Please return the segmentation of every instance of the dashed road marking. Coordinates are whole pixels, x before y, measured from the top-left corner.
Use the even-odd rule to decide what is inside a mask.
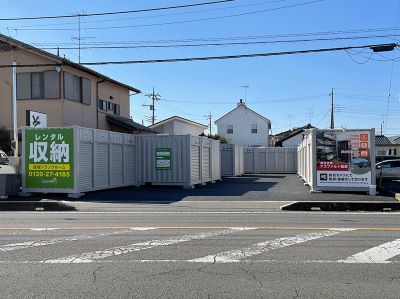
[[[338,261],[340,262],[347,263],[390,263],[389,259],[394,257],[400,254],[400,239],[398,239],[393,241],[382,244],[371,248],[362,252],[350,256],[343,260]]]
[[[197,240],[211,237],[216,236],[229,234],[242,231],[250,230],[256,228],[231,227],[233,228],[209,232],[202,232],[197,234],[181,236],[158,240],[154,240],[131,244],[126,246],[115,247],[104,250],[100,250],[92,252],[85,253],[78,255],[74,255],[57,259],[46,260],[42,263],[90,263],[97,260],[129,253],[153,248],[160,246],[172,245],[193,240]]]
[[[339,230],[332,230],[324,232],[318,232],[306,233],[290,237],[285,237],[266,241],[252,245],[251,246],[210,255],[203,257],[190,260],[191,262],[210,263],[227,263],[238,262],[242,259],[274,250],[306,242],[312,240],[320,239],[321,238],[336,235],[343,231],[343,229]]]
[[[155,228],[145,227],[140,227],[138,228],[133,228],[122,230],[102,233],[98,233],[86,234],[61,238],[55,238],[47,240],[30,241],[3,245],[0,246],[0,252],[4,252],[24,249],[29,248],[52,245],[65,242],[77,241],[81,240],[92,239],[100,237],[103,237],[132,232],[130,231],[135,230],[141,231],[148,230],[156,229]]]

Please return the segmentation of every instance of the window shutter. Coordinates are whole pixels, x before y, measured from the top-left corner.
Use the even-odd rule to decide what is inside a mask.
[[[60,77],[58,72],[56,71],[47,71],[45,72],[44,73],[44,98],[49,99],[61,98],[60,97]]]
[[[67,72],[64,72],[64,98],[69,100],[73,100],[73,94],[74,96],[73,90],[74,92],[73,81],[73,75]]]
[[[91,82],[89,79],[83,78],[82,79],[82,102],[85,104],[90,105],[91,103]]]
[[[17,73],[17,99],[31,99],[31,73]]]

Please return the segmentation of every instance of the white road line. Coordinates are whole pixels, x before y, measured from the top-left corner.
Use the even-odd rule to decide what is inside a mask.
[[[255,244],[251,246],[234,250],[231,250],[203,257],[190,260],[191,262],[202,263],[227,263],[238,262],[242,259],[270,251],[278,249],[313,240],[325,237],[336,235],[345,230],[341,229],[339,230],[331,230],[324,232],[316,232],[300,234],[292,237],[285,237],[267,241]]]
[[[400,254],[400,239],[398,239],[393,241],[385,243],[362,252],[353,255],[348,257],[344,260],[340,260],[337,262],[350,263],[391,263],[387,260],[396,256]]]
[[[356,265],[353,263],[346,263],[340,260],[278,260],[240,260],[240,263],[253,264],[266,264],[270,263],[281,264],[345,264],[349,266]],[[149,260],[143,259],[145,260],[93,260],[92,263],[105,264],[110,264],[145,263],[152,263],[156,264],[169,263],[186,263],[193,264],[192,260],[177,260],[173,259],[155,260]],[[43,265],[43,261],[28,261],[6,260],[0,260],[0,265],[17,264],[30,264]],[[400,261],[386,261],[377,263],[378,264],[392,265],[396,265],[396,268],[400,263]],[[371,265],[371,263],[366,263],[367,265]],[[57,265],[61,265],[61,263]],[[56,265],[58,264],[54,263]]]
[[[155,247],[171,245],[189,241],[194,240],[202,239],[210,237],[228,234],[240,231],[251,230],[257,228],[248,228],[242,227],[219,230],[211,232],[202,232],[197,234],[180,236],[167,239],[155,240],[148,241],[139,243],[135,243],[125,246],[117,247],[85,253],[78,255],[74,255],[62,258],[43,261],[43,263],[90,263],[97,260],[129,253],[153,248]]]
[[[40,231],[38,232],[43,231],[51,231],[60,229],[58,228],[30,228],[31,231]]]
[[[156,229],[151,227],[140,227],[136,228],[132,228],[123,230],[101,233],[84,234],[80,235],[61,238],[55,238],[47,240],[29,241],[20,243],[8,244],[0,246],[0,252],[4,252],[36,247],[52,245],[60,243],[67,242],[103,237],[121,234],[128,233],[133,230],[137,230],[140,231]]]
[[[44,211],[40,212],[20,211],[13,211],[12,214],[32,214],[36,216],[38,215],[51,214],[56,215],[65,214],[69,215],[78,214],[179,214],[220,214],[285,214],[310,215],[316,216],[329,215],[359,215],[357,216],[373,215],[377,216],[380,215],[385,217],[392,216],[396,216],[400,214],[400,212],[383,212],[379,211],[375,212],[347,212],[311,211],[211,211],[186,211],[142,211],[100,211],[72,211],[68,212],[58,211],[50,212]],[[5,213],[10,214],[10,212],[0,212],[0,215]],[[271,210],[275,210],[278,208],[265,208]]]

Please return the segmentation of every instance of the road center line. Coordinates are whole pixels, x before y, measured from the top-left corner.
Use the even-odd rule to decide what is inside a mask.
[[[131,244],[126,246],[116,247],[111,248],[92,252],[84,253],[80,255],[74,255],[62,258],[43,261],[43,263],[90,263],[97,260],[102,259],[113,256],[116,256],[133,252],[149,249],[160,246],[164,246],[176,244],[193,240],[197,240],[215,236],[223,235],[241,231],[251,230],[256,228],[245,228],[232,228],[210,232],[202,232],[197,234],[180,236],[167,239],[154,240]]]
[[[60,243],[67,242],[83,240],[115,235],[132,232],[130,231],[135,230],[140,231],[156,229],[149,227],[140,227],[136,228],[131,228],[123,230],[109,232],[101,233],[84,234],[80,235],[67,237],[63,238],[55,238],[47,240],[30,241],[19,243],[8,244],[0,246],[0,252],[4,252],[17,250],[36,247],[52,245]]]
[[[343,231],[350,231],[348,230],[341,229],[339,230],[332,230],[324,232],[316,232],[300,234],[292,237],[286,237],[270,240],[252,245],[251,246],[210,255],[203,257],[190,260],[191,262],[210,263],[225,263],[240,262],[240,260],[246,258],[263,253],[274,250],[306,242],[312,240],[319,239],[324,237],[336,235]]]

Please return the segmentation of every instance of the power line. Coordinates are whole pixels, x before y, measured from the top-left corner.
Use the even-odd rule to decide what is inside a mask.
[[[287,43],[295,43],[312,42],[327,41],[350,40],[362,39],[379,38],[386,38],[392,36],[400,36],[400,35],[376,35],[374,36],[365,36],[347,37],[325,38],[304,39],[290,40],[261,41],[245,42],[237,42],[215,43],[189,44],[179,44],[157,45],[134,45],[100,46],[62,47],[46,47],[40,48],[46,50],[55,50],[60,49],[64,50],[91,49],[129,49],[152,48],[167,48],[190,47],[198,47],[221,46],[230,46],[249,45],[264,44]],[[346,51],[354,62],[359,63],[353,59],[348,51]],[[371,56],[374,54],[372,51]]]
[[[93,27],[88,27],[84,30],[96,30],[119,29],[134,28],[156,26],[169,25],[178,24],[198,22],[230,18],[241,16],[257,14],[271,11],[275,11],[283,9],[292,8],[321,2],[326,0],[311,0],[313,1],[304,2],[296,4],[289,5],[261,10],[254,11],[221,16],[195,19],[180,21],[176,21],[159,23],[145,24],[133,25],[115,26]],[[13,28],[14,30],[21,31],[72,31],[76,28],[31,28],[33,29],[25,28]]]
[[[0,21],[8,21],[29,20],[55,19],[67,18],[84,17],[102,16],[107,15],[127,14],[136,13],[156,11],[176,9],[193,7],[200,6],[216,4],[221,3],[232,2],[236,0],[219,0],[217,1],[205,2],[181,5],[162,7],[150,8],[134,10],[120,11],[109,12],[95,13],[90,13],[66,15],[48,16],[26,17],[2,18],[0,18]]]
[[[327,52],[347,50],[352,49],[371,48],[383,46],[390,46],[397,47],[397,44],[371,44],[373,45],[351,46],[344,47],[326,48],[300,50],[277,52],[260,53],[246,54],[232,55],[214,56],[198,57],[178,58],[162,59],[140,60],[112,61],[90,62],[85,62],[78,64],[83,66],[106,65],[114,65],[137,64],[160,63],[169,62],[178,62],[199,61],[220,60],[245,58],[266,57],[274,56],[291,55],[314,53],[318,53]],[[62,64],[20,64],[16,66],[10,65],[0,65],[0,68],[25,67],[58,66]]]
[[[253,6],[282,2],[290,1],[292,0],[274,0],[272,1],[264,1],[255,3],[251,3],[226,7],[221,7],[210,9],[197,10],[174,13],[145,16],[141,16],[133,18],[115,18],[103,20],[87,21],[82,22],[82,24],[99,23],[123,21],[132,20],[163,17],[171,16],[200,13],[207,12],[222,10],[234,9],[239,8]],[[54,23],[40,24],[32,25],[20,26],[17,28],[27,28],[44,27],[55,26],[74,25],[75,23],[68,22],[70,23]],[[15,29],[10,27],[0,27],[0,28],[5,29]]]
[[[386,28],[370,28],[366,29],[363,29],[340,31],[307,32],[305,33],[288,33],[284,34],[264,35],[237,36],[219,37],[197,38],[176,39],[160,40],[153,40],[121,41],[104,41],[90,42],[82,43],[82,45],[103,45],[112,44],[110,45],[119,44],[144,44],[148,43],[152,44],[156,43],[167,44],[171,43],[208,42],[226,41],[247,40],[252,40],[265,39],[299,37],[337,35],[344,34],[367,33],[389,31],[399,31],[400,29]],[[53,42],[45,43],[35,42],[31,45],[44,46],[61,46],[76,45],[76,43],[71,43]],[[386,34],[382,37],[389,37],[398,36],[397,34]],[[355,54],[360,54],[361,50],[359,52]]]

